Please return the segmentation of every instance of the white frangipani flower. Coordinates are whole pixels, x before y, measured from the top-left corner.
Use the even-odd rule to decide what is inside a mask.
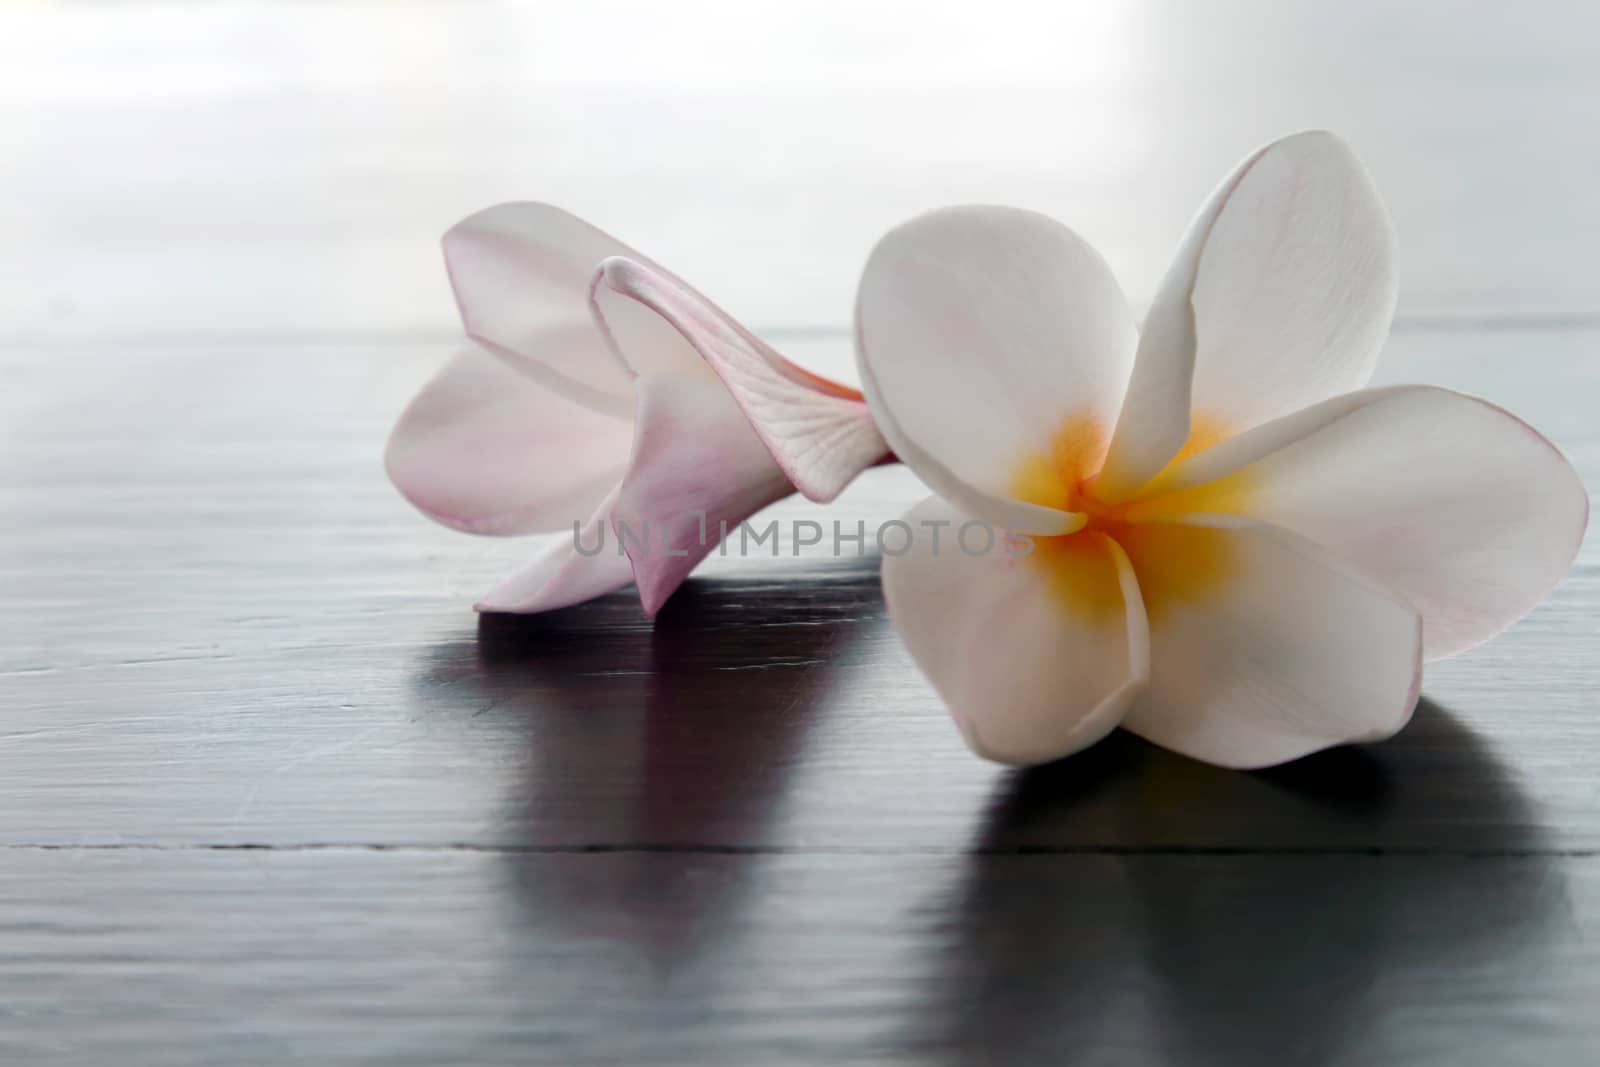
[[[1537,605],[1569,568],[1587,523],[1588,498],[1575,472],[1553,445],[1508,412],[1466,395],[1424,385],[1365,390],[1396,306],[1395,237],[1375,188],[1348,146],[1325,132],[1282,139],[1247,158],[1201,210],[1157,294],[1141,334],[1103,259],[1070,229],[1035,213],[999,207],[958,207],[926,214],[892,231],[875,247],[861,284],[857,312],[858,359],[867,399],[890,447],[938,493],[906,516],[911,525],[980,519],[1020,536],[1016,551],[971,555],[923,536],[883,565],[885,597],[902,637],[980,755],[1012,764],[1047,761],[1086,747],[1121,725],[1159,745],[1232,768],[1273,765],[1337,743],[1385,738],[1404,726],[1418,700],[1422,661],[1456,654],[1496,634]]]

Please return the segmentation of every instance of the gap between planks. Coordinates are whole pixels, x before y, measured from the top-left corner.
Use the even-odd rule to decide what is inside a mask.
[[[942,856],[1227,856],[1248,857],[1363,856],[1367,857],[1479,859],[1555,858],[1600,858],[1600,849],[1522,848],[1475,848],[1416,846],[1353,846],[1115,845],[1108,844],[999,846],[970,848],[737,845],[673,843],[647,844],[505,845],[467,843],[402,843],[316,842],[294,843],[166,843],[108,842],[104,843],[13,843],[0,845],[0,851],[103,852],[325,852],[522,854],[527,855],[594,855],[617,854],[831,856],[851,857]]]

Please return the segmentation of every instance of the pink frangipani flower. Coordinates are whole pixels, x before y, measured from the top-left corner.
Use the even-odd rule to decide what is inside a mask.
[[[1576,473],[1554,446],[1521,420],[1482,400],[1428,385],[1366,389],[1397,301],[1394,231],[1369,176],[1343,141],[1315,131],[1283,139],[1249,156],[1198,213],[1139,331],[1103,259],[1073,231],[1037,213],[998,207],[959,207],[926,214],[888,233],[869,258],[856,308],[859,369],[870,405],[891,447],[937,494],[907,515],[909,524],[979,521],[1011,532],[1005,550],[971,555],[923,537],[883,562],[884,595],[901,636],[979,754],[1009,764],[1048,761],[1091,745],[1119,725],[1159,745],[1216,765],[1259,768],[1331,745],[1389,737],[1407,722],[1418,699],[1422,664],[1482,643],[1532,609],[1567,572],[1586,528],[1588,500]]]
[[[385,463],[394,485],[421,511],[447,526],[477,534],[510,535],[563,531],[566,536],[480,599],[479,611],[538,612],[578,603],[635,581],[644,610],[652,615],[717,541],[700,535],[738,522],[797,489],[812,500],[829,501],[861,470],[886,458],[887,448],[860,393],[812,374],[789,362],[682,281],[611,237],[565,212],[543,204],[521,203],[488,208],[456,225],[444,237],[445,258],[470,342],[422,390],[400,418],[388,445]],[[616,525],[650,532],[646,542],[615,539]]]

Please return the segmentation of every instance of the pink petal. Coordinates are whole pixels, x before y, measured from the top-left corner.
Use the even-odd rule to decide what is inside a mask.
[[[590,514],[616,483],[627,457],[632,432],[628,421],[593,411],[545,389],[476,347],[465,347],[428,382],[402,414],[390,438],[384,462],[392,482],[411,503],[438,522],[470,533],[506,535],[568,529],[574,520]]]
[[[546,386],[595,408],[628,415],[632,410],[632,376],[658,369],[694,369],[700,359],[677,333],[643,308],[623,309],[610,325],[614,338],[596,322],[590,306],[590,282],[602,261],[614,255],[645,258],[619,241],[562,210],[540,203],[509,203],[479,211],[452,228],[443,239],[446,261],[466,332],[486,348]],[[615,350],[620,343],[629,354],[625,364]]]
[[[653,374],[638,379],[636,430],[631,457],[619,484],[574,537],[572,532],[482,599],[478,610],[530,613],[568,606],[635,582],[645,612],[653,616],[695,566],[716,548],[723,522],[730,531],[763,507],[794,491],[727,391],[712,374],[693,375]]]
[[[618,493],[614,488],[579,530],[569,529],[557,543],[545,549],[530,563],[493,588],[475,606],[479,612],[537,613],[574,605],[626,586],[633,577],[631,564],[609,539],[610,518]]]
[[[1229,435],[1367,384],[1391,322],[1397,291],[1394,232],[1376,189],[1350,148],[1331,134],[1310,131],[1280,140],[1251,155],[1218,189],[1192,223],[1146,319],[1127,396],[1098,486],[1103,499],[1127,498],[1161,470],[1195,432],[1211,437]]]
[[[862,470],[889,457],[889,450],[861,393],[801,369],[765,344],[716,306],[672,276],[648,264],[615,257],[605,262],[602,279],[605,286],[650,308],[672,324],[716,372],[784,474],[808,499],[829,502]]]
[[[739,523],[765,506],[795,491],[722,383],[712,376],[663,375],[647,375],[638,381],[637,433],[628,471],[623,478],[611,517],[612,529],[632,560],[633,575],[645,613],[653,616],[699,562],[717,546],[722,529],[735,530]]]

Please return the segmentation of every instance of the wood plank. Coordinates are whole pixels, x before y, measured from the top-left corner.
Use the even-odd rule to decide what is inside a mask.
[[[0,354],[0,423],[8,437],[0,456],[0,702],[7,710],[0,746],[0,843],[343,843],[960,849],[992,807],[1021,790],[1032,813],[1011,830],[1015,845],[1530,850],[1600,847],[1600,795],[1593,787],[1600,564],[1592,539],[1556,596],[1506,636],[1429,671],[1417,721],[1392,743],[1319,756],[1278,771],[1246,775],[1204,768],[1124,737],[1025,780],[971,756],[885,622],[873,559],[714,559],[651,627],[627,592],[542,619],[477,621],[470,600],[527,551],[525,543],[472,539],[428,525],[395,495],[382,476],[379,453],[390,419],[442,352],[434,345],[273,345],[237,340],[172,346],[60,346]],[[1592,331],[1411,331],[1396,335],[1383,379],[1436,381],[1495,397],[1561,442],[1591,483],[1600,473],[1600,370]],[[904,470],[875,470],[829,510],[792,501],[775,514],[873,522],[896,515],[924,493]],[[818,366],[849,360],[844,341],[790,346]]]
[[[1091,1062],[1109,1064],[1582,1064],[1600,1044],[1596,979],[1600,971],[1600,863],[1594,856],[1491,859],[1320,856],[544,855],[464,851],[6,852],[0,867],[0,1055],[11,1064],[118,1062],[130,1067],[265,1063],[850,1064]]]
[[[880,233],[925,208],[968,202],[1015,203],[1061,217],[1104,250],[1137,305],[1147,300],[1190,215],[1235,162],[1261,142],[1313,125],[1338,129],[1361,149],[1393,208],[1402,238],[1406,315],[1600,315],[1590,248],[1600,220],[1591,177],[1600,170],[1600,8],[1580,0],[1537,5],[1345,2],[1142,0],[1116,4],[813,4],[805,10],[715,3],[568,5],[268,2],[6,5],[0,19],[0,278],[0,331],[31,336],[139,333],[455,330],[456,321],[436,251],[439,233],[469,212],[506,199],[545,199],[588,217],[684,275],[756,327],[846,325],[859,268]]]

